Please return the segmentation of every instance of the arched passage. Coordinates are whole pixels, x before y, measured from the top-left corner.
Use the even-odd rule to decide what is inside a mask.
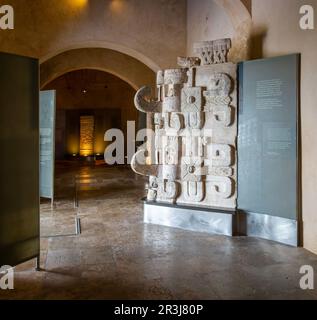
[[[146,84],[153,86],[155,85],[155,72],[138,60],[130,56],[113,50],[102,48],[82,48],[68,51],[61,53],[42,63],[40,69],[40,81],[41,87],[43,87],[58,77],[69,72],[82,69],[93,69],[108,72],[118,77],[131,85],[135,90]]]
[[[136,59],[130,56],[114,50],[102,48],[82,48],[68,51],[61,53],[42,63],[40,67],[40,86],[43,88],[55,79],[67,73],[78,70],[85,69],[90,69],[103,71],[111,74],[119,78],[127,83],[136,90],[145,85],[153,87],[155,86],[156,76],[155,72],[143,63]],[[139,113],[138,122],[138,127],[143,128],[150,119],[146,119],[146,115]]]
[[[101,41],[90,41],[88,42],[84,42],[71,44],[66,47],[59,48],[55,51],[46,55],[39,60],[41,64],[49,60],[58,55],[62,54],[66,52],[80,49],[85,48],[98,48],[106,50],[114,51],[123,55],[128,56],[137,60],[155,72],[156,72],[160,69],[159,65],[149,58],[143,54],[131,48],[120,45],[116,43]]]
[[[146,125],[140,121],[139,113],[134,106],[133,100],[135,93],[135,89],[126,82],[112,74],[103,71],[91,69],[82,69],[66,73],[58,77],[43,87],[42,90],[56,90],[56,160],[63,160],[79,154],[81,137],[80,122],[81,117],[85,116],[89,116],[93,117],[94,127],[92,139],[92,148],[95,155],[102,156],[108,143],[104,141],[105,132],[110,129],[121,129],[126,138],[127,126],[127,121],[133,121],[137,127]]]

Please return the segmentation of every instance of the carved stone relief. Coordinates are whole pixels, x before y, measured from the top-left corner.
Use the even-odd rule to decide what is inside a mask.
[[[228,62],[228,55],[229,51],[231,48],[231,39],[219,39],[221,40],[209,41],[199,42],[194,44],[194,49],[195,53],[199,55],[200,59],[201,59],[202,65],[208,65],[213,64],[224,63]]]
[[[213,207],[236,208],[236,157],[237,111],[236,65],[226,61],[231,44],[230,39],[223,39],[195,44],[195,50],[199,57],[182,57],[178,58],[179,69],[162,70],[157,73],[157,98],[152,98],[150,89],[146,87],[141,88],[137,93],[135,99],[136,108],[142,112],[153,113],[155,131],[153,148],[155,148],[154,157],[151,161],[152,165],[140,164],[144,151],[137,153],[132,162],[132,167],[135,172],[149,176],[148,192],[147,197],[149,201],[153,201],[179,204],[198,205]]]

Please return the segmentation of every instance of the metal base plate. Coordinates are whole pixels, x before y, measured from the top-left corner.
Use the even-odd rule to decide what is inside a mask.
[[[147,223],[160,225],[199,232],[204,232],[232,236],[235,234],[237,216],[234,211],[220,209],[200,208],[176,205],[161,204],[154,202],[144,202],[144,222]]]
[[[298,233],[299,225],[297,221],[268,215],[248,212],[237,212],[234,210],[225,210],[217,208],[195,207],[180,205],[173,205],[162,203],[144,201],[144,223],[160,225],[192,231],[199,232],[204,232],[214,234],[219,234],[229,236],[245,236],[256,237],[274,241],[288,245],[295,246],[299,246],[299,238]]]
[[[299,246],[299,239],[298,222],[294,220],[262,214],[249,212],[238,213],[239,225],[239,233],[243,235],[261,238],[293,246]]]

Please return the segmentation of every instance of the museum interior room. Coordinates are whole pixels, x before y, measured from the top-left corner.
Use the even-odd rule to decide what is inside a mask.
[[[309,273],[317,269],[317,213],[315,208],[317,177],[317,89],[317,32],[314,28],[314,14],[317,10],[317,0],[4,0],[0,0],[0,130],[1,164],[0,261],[0,299],[73,299],[244,300],[317,299]]]

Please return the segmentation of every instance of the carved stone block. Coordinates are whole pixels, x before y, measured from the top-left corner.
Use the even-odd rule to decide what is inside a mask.
[[[204,114],[200,112],[190,112],[184,114],[185,120],[185,127],[189,129],[202,129],[202,128],[204,124]]]
[[[231,146],[222,144],[213,144],[212,146],[211,161],[211,165],[215,167],[227,167],[231,166],[232,162],[232,155]]]
[[[198,42],[194,44],[194,49],[195,53],[199,55],[200,59],[201,59],[202,65],[208,65],[215,64],[224,63],[228,62],[228,59],[227,59],[229,51],[231,48],[231,39],[219,39],[221,40],[210,41]]]
[[[165,129],[168,130],[173,130],[177,132],[178,132],[184,127],[183,118],[180,114],[176,113],[165,113],[164,118]]]
[[[186,201],[194,203],[198,203],[202,201],[203,201],[205,194],[204,186],[203,182],[197,182],[187,181],[183,183],[184,193],[184,197]]]
[[[178,188],[177,183],[173,181],[163,180],[159,183],[158,191],[157,200],[160,201],[171,203],[175,203],[178,193]]]
[[[181,85],[187,82],[187,70],[185,69],[169,69],[164,71],[164,84],[169,85]]]
[[[178,165],[179,163],[179,151],[180,153],[179,146],[179,137],[171,136],[163,136],[162,139],[163,160],[163,164],[168,165]]]
[[[182,89],[182,95],[181,100],[182,104],[181,109],[182,112],[201,112],[202,110],[202,88],[200,87],[191,87],[187,88]]]
[[[184,181],[188,181],[197,182],[202,180],[203,172],[202,168],[203,162],[203,158],[199,157],[183,157],[182,159],[181,172],[181,180]]]

